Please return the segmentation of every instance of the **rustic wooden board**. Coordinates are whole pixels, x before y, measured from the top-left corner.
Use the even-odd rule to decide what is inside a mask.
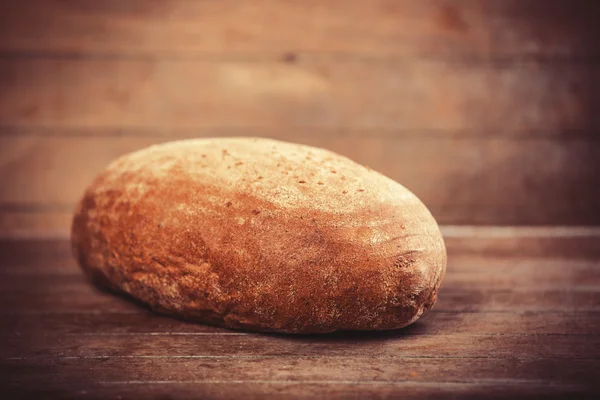
[[[574,285],[580,288],[600,288],[600,260],[564,260],[564,259],[508,257],[490,260],[489,257],[457,254],[450,250],[450,258],[448,262],[448,270],[452,272],[445,280],[446,284],[454,288],[461,287],[470,287],[474,281],[485,286],[492,286],[496,289],[528,287],[535,283],[537,289],[559,289]],[[30,266],[15,259],[15,264],[9,264],[0,271],[0,277],[6,277],[6,282],[0,282],[0,289],[13,289],[17,290],[22,286],[36,286],[38,279],[45,285],[51,286],[60,285],[79,285],[82,273],[66,245],[56,249],[56,255],[49,251],[49,260],[40,265]],[[64,247],[67,254],[58,254]],[[41,258],[39,254],[32,256]]]
[[[385,172],[418,193],[442,224],[583,225],[600,223],[597,177],[600,173],[598,148],[600,74],[597,61],[600,9],[599,2],[556,0],[456,0],[292,1],[262,0],[254,2],[169,0],[161,1],[129,0],[25,0],[0,4],[0,236],[67,235],[73,203],[98,170],[117,155],[157,141],[200,136],[266,136],[329,147]]]
[[[0,58],[0,119],[3,125],[63,129],[73,132],[78,129],[115,130],[167,131],[177,134],[179,129],[220,129],[235,128],[238,136],[247,128],[270,127],[284,136],[287,127],[303,127],[305,132],[317,127],[350,127],[354,130],[380,130],[408,131],[413,135],[429,131],[458,132],[469,135],[508,134],[529,137],[532,133],[568,136],[568,132],[598,128],[594,100],[598,66],[594,64],[565,63],[541,64],[536,62],[485,64],[431,60],[387,60],[375,61],[308,58],[289,63],[273,61],[126,59],[27,57]]]
[[[15,207],[5,204],[0,210],[0,237],[5,238],[28,238],[51,237],[65,237],[69,234],[72,215],[72,211],[55,211],[42,208],[38,209],[25,208],[20,204]]]
[[[155,314],[124,299],[94,289],[81,275],[71,256],[68,241],[2,241],[0,249],[0,393],[11,398],[43,397],[62,398],[157,398],[193,398],[201,395],[211,398],[260,398],[264,396],[304,398],[425,397],[447,398],[587,396],[600,393],[595,376],[600,363],[600,258],[567,258],[573,250],[570,244],[559,258],[520,255],[489,257],[478,248],[470,255],[455,233],[449,242],[450,264],[440,299],[433,311],[416,323],[400,331],[373,333],[344,333],[310,336],[269,335],[236,331],[185,322]],[[521,246],[532,245],[536,255],[537,242],[530,240]],[[486,241],[489,254],[494,254],[489,236]]]
[[[227,335],[252,335],[242,331],[233,331],[222,328],[182,321],[164,316],[159,316],[146,309],[132,307],[121,312],[88,311],[82,310],[78,312],[64,312],[59,309],[54,311],[22,312],[15,310],[10,313],[0,313],[0,323],[5,329],[0,335],[21,335],[33,332],[51,332],[56,335],[96,335],[100,336],[123,335],[130,335],[138,337],[168,335],[184,335],[197,336],[200,341],[204,335],[222,334]],[[497,312],[492,311],[458,312],[440,310],[436,307],[422,319],[402,331],[407,335],[440,334],[459,333],[463,334],[514,335],[600,335],[600,312],[591,311],[583,312],[565,311],[541,312],[519,311]]]
[[[453,226],[441,225],[441,230],[449,252],[451,266],[456,257],[469,256],[476,254],[486,255],[493,259],[518,258],[550,258],[576,260],[600,260],[600,249],[597,244],[600,237],[600,229],[596,227],[551,227],[547,226],[531,227],[516,226],[510,227],[484,226]],[[69,234],[69,230],[60,230],[56,236],[40,234],[40,231],[34,231],[24,241],[17,238],[3,237],[0,241],[0,252],[3,256],[5,265],[13,267],[27,266],[29,271],[40,268],[40,272],[51,268],[53,272],[73,269],[74,262],[70,253]],[[63,222],[60,226],[69,227],[72,216],[71,210],[56,214],[61,215]]]
[[[600,172],[597,135],[600,75],[595,61],[598,7],[589,2],[545,1],[388,1],[281,2],[270,0],[249,4],[205,1],[121,2],[114,0],[74,2],[32,0],[0,4],[0,227],[0,236],[66,235],[74,202],[95,174],[114,157],[152,143],[185,137],[254,135],[297,141],[331,148],[398,179],[422,198],[442,224],[599,224],[597,176]],[[269,30],[259,29],[268,21]]]
[[[68,241],[0,241],[0,398],[259,398],[600,398],[600,251],[597,228],[547,228],[547,224],[600,225],[599,97],[600,89],[600,2],[547,0],[328,0],[191,1],[187,0],[24,0],[0,2],[0,237],[67,236],[74,203],[93,176],[115,157],[147,145],[178,138],[220,136],[264,136],[328,147],[392,176],[420,195],[442,224],[537,224],[537,228],[442,227],[451,258],[438,304],[428,315],[404,330],[384,333],[345,333],[315,336],[262,335],[185,322],[156,314],[127,300],[92,288],[75,265]]]
[[[206,358],[64,358],[55,359],[39,358],[37,368],[33,367],[30,359],[16,359],[4,360],[0,367],[1,374],[16,375],[22,374],[28,367],[31,379],[48,380],[48,372],[55,371],[76,381],[89,381],[89,371],[93,370],[96,381],[123,382],[123,370],[127,370],[130,381],[149,381],[155,379],[157,371],[166,370],[172,378],[181,381],[207,380],[226,381],[235,376],[236,380],[251,381],[261,380],[336,381],[344,380],[349,381],[376,381],[383,382],[406,380],[416,382],[441,382],[464,381],[465,375],[476,381],[491,381],[536,382],[553,380],[557,383],[590,382],[596,375],[594,368],[600,367],[600,360],[573,360],[570,370],[564,370],[564,360],[477,358],[432,358],[427,360],[416,358],[400,358],[397,363],[385,362],[374,362],[372,357],[356,356],[347,358],[313,357],[280,357],[266,356],[255,358],[230,358],[226,357]]]
[[[553,227],[549,226],[525,227],[506,226],[502,227],[494,226],[440,226],[451,256],[462,255],[482,254],[490,258],[502,258],[519,256],[524,257],[540,257],[562,259],[591,259],[595,260],[600,258],[600,248],[598,244],[600,236],[600,229],[593,227]]]
[[[568,225],[600,223],[600,214],[595,213],[600,196],[600,188],[596,183],[600,165],[600,143],[574,140],[562,141],[543,139],[521,141],[505,139],[476,140],[430,139],[416,137],[403,140],[394,140],[383,138],[363,138],[349,141],[342,138],[323,135],[305,137],[302,142],[327,148],[346,155],[381,172],[402,183],[420,197],[441,224],[469,222],[480,224],[542,224],[552,222]],[[0,137],[0,188],[0,201],[6,208],[0,210],[3,231],[8,232],[22,225],[32,224],[63,231],[68,231],[69,218],[55,213],[72,211],[76,202],[97,173],[119,155],[165,140],[161,138],[111,137],[10,137]],[[34,216],[22,216],[28,212],[36,213],[41,220],[37,222]],[[35,184],[24,185],[23,181]]]
[[[164,1],[122,0],[85,0],[71,1],[49,0],[25,0],[17,2],[0,2],[0,51],[112,54],[140,56],[217,55],[260,53],[268,55],[293,52],[310,53],[357,54],[375,56],[521,57],[525,56],[568,57],[598,54],[592,40],[598,32],[596,21],[598,14],[595,2],[556,0],[508,0],[498,1],[456,0],[452,1],[432,0],[374,0],[294,1],[262,0],[249,2],[168,0]]]
[[[545,259],[530,261],[517,258],[488,262],[482,257],[478,257],[473,260],[464,257],[451,259],[447,268],[451,272],[445,280],[445,286],[452,290],[465,289],[471,289],[475,284],[478,288],[499,291],[512,289],[517,290],[535,287],[535,291],[550,290],[562,290],[566,288],[575,287],[580,291],[600,291],[600,261],[590,262],[573,262],[566,260],[557,261]],[[76,293],[81,288],[85,288],[81,271],[75,266],[70,266],[56,270],[34,270],[30,272],[23,268],[16,267],[0,274],[3,279],[0,283],[0,291],[6,294],[14,291],[24,294],[33,289],[38,293],[49,291]]]
[[[496,290],[489,286],[454,289],[446,285],[441,291],[436,309],[451,312],[501,312],[528,311],[533,312],[600,311],[600,291],[595,287],[590,288],[584,287],[580,290],[558,289],[537,290],[523,289],[512,290],[504,288]],[[0,299],[11,312],[42,313],[48,309],[61,312],[137,312],[139,306],[106,293],[101,293],[83,283],[82,279],[82,284],[66,285],[55,287],[33,286],[29,288],[7,289],[0,295]]]
[[[187,381],[115,381],[92,384],[85,382],[71,382],[66,384],[55,379],[48,383],[40,385],[16,385],[10,386],[6,393],[10,398],[27,399],[34,397],[39,398],[67,398],[104,399],[108,398],[125,399],[196,399],[200,398],[215,399],[236,399],[240,398],[261,400],[266,398],[283,399],[362,399],[366,398],[439,399],[464,399],[501,398],[505,399],[522,398],[539,399],[592,398],[599,393],[588,385],[566,384],[555,384],[549,385],[547,381],[530,381],[434,382],[392,381],[304,381],[300,380],[234,381],[230,380],[222,381],[201,380]]]
[[[533,339],[527,336],[444,334],[409,336],[399,332],[369,340],[373,335],[348,336],[332,335],[323,338],[278,336],[274,335],[206,335],[201,337],[181,335],[147,336],[142,338],[130,335],[82,336],[29,335],[4,337],[1,358],[62,357],[212,357],[226,354],[231,357],[289,357],[307,356],[318,357],[326,353],[328,357],[351,357],[356,354],[376,358],[400,358],[406,357],[429,358],[475,358],[482,357],[519,359],[542,358],[567,359],[571,358],[596,359],[600,358],[600,336],[591,335],[583,339],[577,336],[561,335],[550,336],[538,335]]]

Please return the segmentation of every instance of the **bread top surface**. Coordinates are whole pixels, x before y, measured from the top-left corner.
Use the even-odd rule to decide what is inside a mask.
[[[125,156],[109,166],[108,172],[136,174],[137,179],[129,181],[128,192],[143,195],[148,188],[148,182],[158,179],[176,179],[201,184],[206,183],[257,197],[285,209],[311,208],[334,213],[351,211],[371,206],[375,203],[393,204],[416,200],[414,195],[397,183],[379,173],[361,165],[347,158],[323,149],[268,139],[250,138],[220,138],[216,139],[196,139],[179,141],[156,145]],[[222,202],[222,195],[216,198],[204,197],[205,204],[210,207],[211,201]]]
[[[221,138],[179,141],[154,146],[122,157],[110,165],[88,189],[75,215],[73,226],[73,244],[80,263],[91,276],[100,273],[107,285],[131,294],[156,308],[187,315],[205,310],[224,319],[227,326],[247,326],[258,329],[292,332],[325,332],[340,329],[390,329],[409,324],[432,306],[445,270],[446,256],[443,241],[435,221],[424,205],[409,191],[391,179],[332,152],[312,147],[256,138]]]

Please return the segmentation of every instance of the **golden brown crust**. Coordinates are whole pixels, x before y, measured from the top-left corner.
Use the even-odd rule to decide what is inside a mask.
[[[425,206],[411,193],[400,185],[379,174],[338,155],[321,149],[264,139],[233,138],[180,141],[153,147],[122,157],[109,166],[87,190],[75,214],[72,229],[73,249],[80,265],[95,282],[140,300],[155,310],[192,320],[249,330],[300,333],[330,332],[337,330],[379,330],[400,328],[416,320],[434,305],[446,264],[446,251],[437,224]]]

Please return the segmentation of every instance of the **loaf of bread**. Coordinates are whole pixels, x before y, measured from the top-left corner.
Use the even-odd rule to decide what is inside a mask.
[[[402,186],[381,174],[334,153],[318,148],[259,138],[222,138],[179,141],[153,146],[117,159],[100,174],[87,190],[76,211],[72,226],[72,244],[77,261],[94,283],[141,301],[156,311],[194,321],[245,330],[297,333],[322,333],[340,330],[387,330],[403,327],[415,321],[433,306],[446,268],[446,249],[436,221],[418,198]]]

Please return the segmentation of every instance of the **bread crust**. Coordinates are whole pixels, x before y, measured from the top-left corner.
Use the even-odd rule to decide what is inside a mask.
[[[340,330],[384,330],[400,328],[415,321],[433,306],[446,268],[446,249],[436,222],[425,206],[407,189],[380,174],[332,152],[307,146],[256,138],[218,138],[180,141],[154,146],[119,158],[97,177],[85,193],[75,212],[72,227],[72,243],[75,256],[85,273],[98,285],[133,297],[157,311],[190,320],[244,330],[296,333],[322,333]]]

